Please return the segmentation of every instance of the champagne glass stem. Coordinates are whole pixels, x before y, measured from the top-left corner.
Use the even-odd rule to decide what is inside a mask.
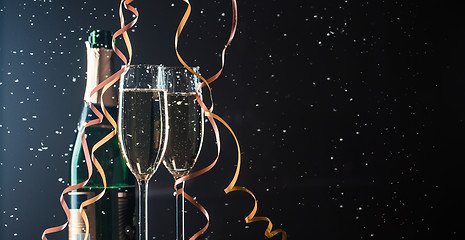
[[[185,239],[184,232],[184,204],[184,190],[185,182],[183,182],[177,185],[177,189],[178,193],[181,192],[180,194],[176,194],[176,213],[177,211],[176,218],[176,239],[179,240],[183,240]]]
[[[148,230],[147,219],[148,213],[147,209],[148,203],[147,199],[148,187],[148,181],[146,180],[138,180],[139,194],[139,219],[138,230],[139,240],[148,240]]]

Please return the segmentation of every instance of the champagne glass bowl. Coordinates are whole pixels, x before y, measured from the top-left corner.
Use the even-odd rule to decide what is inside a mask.
[[[138,232],[139,240],[148,240],[147,211],[147,201],[148,183],[150,179],[157,170],[166,149],[168,124],[167,109],[166,84],[160,73],[160,66],[154,65],[140,64],[138,65],[123,66],[127,69],[122,76],[120,82],[118,127],[117,131],[122,155],[128,167],[137,180],[139,189],[139,224]]]
[[[196,95],[201,96],[198,87],[200,83],[200,79],[194,74],[183,67],[165,67],[161,66],[160,71],[161,75],[164,80],[167,87],[167,99],[168,121],[169,128],[166,152],[163,157],[163,163],[168,170],[176,180],[187,175],[196,162],[202,145],[204,132],[204,112],[196,100]],[[178,192],[176,195],[176,240],[185,240],[184,227],[184,182],[177,185]],[[199,68],[195,67],[193,70],[198,73]]]

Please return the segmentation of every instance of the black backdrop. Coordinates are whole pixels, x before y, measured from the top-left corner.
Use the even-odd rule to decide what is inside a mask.
[[[464,59],[463,13],[456,5],[442,1],[362,1],[342,0],[286,1],[271,0],[267,1],[239,1],[238,33],[226,57],[226,65],[223,76],[212,85],[216,112],[234,128],[241,143],[244,161],[238,184],[252,190],[259,200],[258,215],[271,217],[275,227],[286,229],[291,239],[463,239],[463,201],[460,196],[464,189],[461,178],[465,169],[462,157],[464,121]],[[96,1],[32,0],[12,1],[0,0],[0,239],[39,239],[43,229],[63,223],[65,216],[58,203],[58,195],[67,186],[70,147],[81,108],[85,81],[85,39],[91,29],[104,28],[114,31],[118,28],[118,0]],[[243,218],[251,211],[252,201],[248,195],[241,193],[224,194],[222,190],[233,177],[235,162],[234,142],[225,128],[221,128],[223,149],[220,161],[213,171],[188,183],[187,190],[209,210],[212,219],[210,229],[199,239],[264,239],[265,223],[245,224]],[[220,68],[219,54],[227,40],[231,23],[231,1],[206,1],[192,0],[193,14],[180,40],[180,52],[190,65],[199,65],[204,76],[210,76]],[[186,6],[183,1],[136,1],[132,4],[139,9],[141,16],[136,28],[130,34],[135,54],[134,63],[178,65],[174,51],[174,32]],[[174,204],[171,176],[161,167],[152,180],[150,190],[150,236],[154,239],[174,239]],[[205,142],[196,170],[209,164],[216,155],[213,134],[208,130]],[[188,205],[188,233],[203,227],[203,216]],[[50,235],[49,239],[64,239],[66,232]]]

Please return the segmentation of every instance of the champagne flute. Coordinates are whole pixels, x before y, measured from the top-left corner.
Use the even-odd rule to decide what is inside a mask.
[[[196,94],[197,88],[200,83],[199,78],[183,67],[165,67],[161,66],[160,71],[167,85],[167,98],[168,120],[169,129],[168,130],[168,139],[166,151],[162,161],[175,180],[187,175],[194,165],[200,152],[203,140],[204,124],[204,111],[196,101]],[[176,240],[185,240],[184,229],[184,181],[175,187],[181,192],[176,194]],[[198,73],[199,68],[195,67],[193,70]]]
[[[132,65],[130,66],[124,66],[127,68],[120,81],[119,107],[118,128],[118,138],[123,158],[125,159],[126,164],[137,180],[139,189],[139,226],[138,231],[139,240],[148,240],[147,212],[147,201],[148,183],[150,179],[156,171],[160,163],[166,148],[168,123],[167,114],[166,89],[164,81],[160,77],[159,67],[155,65]]]

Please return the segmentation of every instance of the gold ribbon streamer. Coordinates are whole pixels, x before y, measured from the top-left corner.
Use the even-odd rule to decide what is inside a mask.
[[[92,160],[100,174],[103,180],[104,189],[94,197],[83,202],[80,206],[80,212],[85,224],[86,231],[84,239],[88,239],[89,229],[89,222],[86,214],[83,208],[96,202],[102,198],[106,191],[107,185],[104,170],[98,162],[93,153],[100,147],[116,135],[117,124],[113,118],[106,109],[103,100],[104,93],[118,81],[125,70],[125,68],[123,68],[102,82],[95,88],[94,88],[90,94],[91,96],[103,88],[101,96],[101,107],[105,116],[113,127],[115,129],[107,135],[93,146],[92,151]],[[130,62],[132,58],[132,48],[127,31],[130,28],[136,24],[139,15],[136,9],[129,5],[134,0],[121,0],[119,11],[120,19],[121,29],[112,36],[112,47],[115,52],[127,66]],[[115,38],[122,34],[128,51],[129,59],[129,63],[126,58],[115,45]],[[132,11],[136,17],[132,22],[126,25],[122,8],[124,6],[128,10]],[[103,119],[99,119],[101,124]],[[91,108],[93,107],[89,100]],[[120,32],[118,32],[123,30],[121,34]]]
[[[268,223],[267,229],[265,231],[265,235],[268,239],[272,237],[279,233],[282,233],[282,239],[285,240],[287,239],[287,234],[284,230],[280,229],[275,229],[277,230],[272,231],[273,225],[270,219],[266,217],[255,216],[256,212],[257,212],[258,206],[257,200],[254,194],[248,189],[244,187],[239,186],[235,186],[236,182],[237,182],[240,171],[241,161],[241,154],[239,142],[233,130],[222,118],[217,115],[210,112],[206,115],[209,115],[214,118],[221,122],[230,132],[234,138],[236,144],[238,157],[236,170],[232,181],[230,183],[226,189],[224,189],[225,193],[227,194],[234,191],[241,191],[246,192],[251,195],[254,200],[254,206],[252,211],[245,219],[246,223],[249,223],[259,221],[267,221]]]
[[[187,65],[178,52],[178,39],[187,21],[191,12],[191,6],[188,0],[182,0],[189,5],[178,27],[175,38],[175,49],[178,59],[183,66],[189,71],[200,78],[204,82],[198,87],[200,88],[207,86],[209,90],[212,106],[208,109],[197,92],[196,97],[197,101],[204,111],[211,124],[214,131],[217,142],[217,156],[213,163],[201,170],[186,176],[175,181],[175,190],[177,184],[199,176],[208,171],[215,165],[219,157],[220,151],[220,141],[219,131],[214,120],[215,119],[221,122],[231,133],[236,143],[238,157],[236,170],[233,178],[228,187],[224,190],[226,194],[235,191],[240,191],[248,193],[254,200],[254,206],[250,214],[245,219],[246,223],[249,223],[259,221],[265,221],[269,223],[265,231],[265,237],[270,238],[282,232],[282,240],[287,240],[287,233],[281,229],[277,229],[272,231],[273,225],[270,219],[266,217],[255,216],[258,208],[257,200],[254,194],[248,189],[244,187],[235,186],[240,172],[241,158],[240,144],[232,128],[220,117],[212,112],[213,110],[213,101],[211,89],[209,84],[217,79],[222,72],[225,60],[225,52],[234,37],[237,26],[237,5],[236,0],[232,0],[233,12],[233,17],[231,33],[229,39],[222,52],[222,65],[220,70],[213,76],[207,80],[199,74],[195,72]],[[207,229],[209,224],[209,216],[205,209],[195,201],[191,201],[189,194],[185,194],[187,199],[201,210],[207,219],[207,223],[205,227],[190,238],[191,240],[195,239]]]
[[[87,142],[85,138],[85,128],[94,125],[102,123],[103,119],[102,113],[97,110],[90,101],[88,101],[91,109],[98,117],[98,119],[91,120],[84,126],[84,130],[81,136],[82,140],[82,145],[85,157],[88,174],[88,178],[82,182],[64,189],[60,196],[60,202],[64,211],[67,216],[67,222],[59,226],[45,229],[42,235],[42,240],[47,240],[46,235],[64,230],[68,224],[70,219],[70,210],[63,197],[67,193],[84,187],[88,182],[92,176],[92,163],[95,165],[99,173],[102,178],[104,187],[102,191],[96,196],[83,202],[80,206],[80,212],[85,224],[85,235],[84,239],[88,239],[89,233],[89,223],[87,215],[83,209],[102,198],[106,191],[107,186],[105,172],[94,155],[95,151],[116,135],[116,130],[114,130],[94,145],[91,152],[92,158],[90,157]],[[120,15],[121,27],[113,36],[113,49],[118,56],[122,59],[126,66],[129,64],[132,58],[132,47],[127,32],[137,21],[139,15],[136,9],[129,5],[134,0],[122,0],[121,2],[119,11]],[[103,97],[108,88],[112,87],[124,72],[125,68],[122,68],[121,70],[114,74],[94,88],[89,95],[89,98],[103,88],[101,98],[101,105],[103,113],[108,119],[112,126],[116,129],[116,123],[104,106]],[[122,34],[129,54],[129,63],[124,55],[114,44],[116,37]],[[126,26],[122,10],[123,3],[125,8],[133,12],[137,17]]]

